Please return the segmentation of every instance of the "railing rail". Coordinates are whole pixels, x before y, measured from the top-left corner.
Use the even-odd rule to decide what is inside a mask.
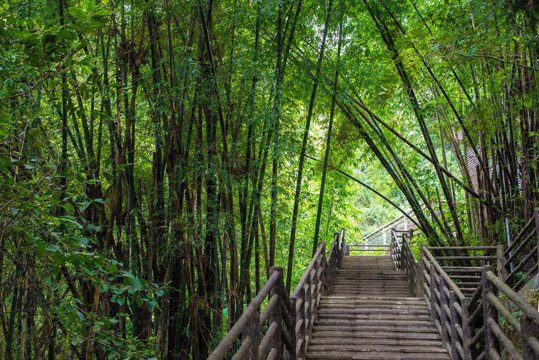
[[[330,249],[329,257],[326,260],[325,243],[321,243],[319,247],[291,296],[296,305],[296,320],[295,324],[296,354],[296,359],[305,359],[306,350],[310,339],[313,325],[316,320],[318,307],[321,296],[331,291],[337,270],[342,266],[342,259],[347,250],[347,246],[345,240],[345,232],[343,228],[339,233],[334,234],[334,240]]]
[[[539,207],[535,211],[534,216],[524,227],[511,243],[511,245],[502,253],[505,260],[504,267],[504,280],[512,289],[517,291],[523,287],[526,283],[530,279],[538,273],[538,265],[539,261],[538,257],[539,251]],[[518,277],[519,273],[523,276]]]
[[[466,360],[470,359],[466,353],[465,347],[466,333],[464,327],[464,315],[465,297],[456,285],[442,268],[426,246],[421,246],[421,264],[422,284],[424,292],[424,298],[431,312],[431,316],[442,338],[443,345],[451,355],[452,360]]]
[[[247,307],[238,321],[210,355],[207,360],[214,360],[223,359],[229,351],[233,349],[234,345],[241,336],[241,343],[232,359],[258,359],[262,358],[275,359],[282,358],[295,359],[294,312],[295,308],[293,302],[288,296],[283,281],[283,270],[279,267],[271,267],[269,279],[251,303]],[[266,298],[268,298],[267,306],[261,314],[260,307]],[[260,336],[261,330],[265,330],[264,335]]]
[[[402,255],[401,246],[396,236],[396,233],[395,233],[392,228],[391,234],[390,251],[390,255],[392,258],[395,265],[396,270],[400,271],[402,270],[402,266],[401,259]]]
[[[325,255],[325,243],[322,242],[303,275],[295,289],[291,297],[296,301],[296,324],[295,328],[296,346],[296,355],[298,359],[304,359],[313,324],[316,319],[318,305],[320,297],[324,291],[323,285],[327,262]]]
[[[412,293],[417,295],[421,294],[422,290],[420,285],[421,281],[420,272],[420,266],[411,247],[409,240],[409,232],[398,231],[393,229],[391,233],[391,241],[390,246],[391,250],[390,252],[393,258],[397,270],[401,271],[405,271]],[[399,236],[401,240],[399,243]]]
[[[326,278],[325,289],[325,293],[332,293],[334,281],[337,269],[342,268],[343,257],[347,251],[347,247],[344,236],[345,236],[344,230],[343,228],[339,234],[335,233],[333,242],[327,259]]]
[[[381,226],[377,229],[367,235],[363,237],[362,242],[369,245],[370,240],[376,238],[385,233],[387,233],[392,229],[394,229],[400,225],[405,223],[405,227],[408,227],[408,225],[412,228],[416,228],[411,220],[410,222],[406,215],[403,214]],[[407,213],[408,215],[412,214],[412,210],[408,210]]]
[[[534,360],[539,358],[539,313],[520,295],[514,291],[497,275],[493,267],[486,265],[481,268],[481,281],[469,298],[465,297],[458,285],[453,281],[427,247],[421,246],[421,268],[424,297],[431,311],[431,316],[441,336],[444,345],[450,353],[453,360],[500,359],[509,357],[514,360]],[[469,250],[460,247],[458,250]]]
[[[488,265],[495,266],[498,274],[503,274],[503,265],[505,261],[503,257],[503,245],[495,246],[456,246],[428,247],[429,252],[447,275],[456,285],[461,292],[468,298],[476,289],[481,281],[481,276],[482,266]]]
[[[320,242],[316,252],[291,296],[288,296],[283,280],[283,269],[279,267],[272,267],[267,282],[253,300],[247,307],[237,322],[209,356],[207,360],[220,360],[231,357],[233,360],[248,359],[256,360],[261,359],[304,359],[321,296],[331,290],[334,278],[338,268],[342,267],[342,259],[347,250],[344,228],[340,233],[336,233],[327,260],[325,242]],[[261,306],[267,298],[267,304],[261,313]],[[240,341],[239,347],[234,346]]]
[[[510,288],[502,279],[495,275],[491,267],[485,266],[482,272],[482,281],[476,293],[466,305],[466,318],[469,337],[467,344],[469,359],[500,359],[504,353],[514,360],[534,360],[539,358],[539,312],[521,296]]]

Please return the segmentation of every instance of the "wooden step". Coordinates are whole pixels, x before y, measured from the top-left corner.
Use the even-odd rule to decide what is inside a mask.
[[[440,336],[436,330],[425,331],[421,332],[405,332],[395,331],[393,327],[381,328],[374,329],[361,331],[357,330],[351,331],[344,330],[339,333],[332,330],[324,330],[317,328],[313,328],[313,341],[318,338],[326,339],[328,341],[347,341],[355,341],[355,339],[374,338],[380,338],[385,339],[389,338],[402,339],[409,339],[411,336],[415,339],[421,339],[440,340]]]
[[[424,360],[436,360],[440,359],[447,360],[451,360],[446,350],[439,352],[428,349],[419,349],[415,347],[412,349],[399,349],[395,351],[389,351],[384,347],[374,348],[370,347],[367,347],[353,351],[313,351],[307,353],[306,359],[310,360],[319,359],[346,360]],[[416,350],[413,352],[408,350]]]
[[[423,298],[412,297],[405,272],[396,271],[390,256],[351,256],[344,258],[342,268],[337,271],[332,294],[321,297],[317,315],[308,345],[306,358],[314,360],[329,359],[385,359],[389,360],[398,359],[450,359],[431,318],[429,310]],[[461,283],[472,283],[474,274],[461,273]]]
[[[335,306],[333,307],[322,307],[318,310],[319,315],[327,315],[325,316],[334,315],[346,316],[355,315],[371,315],[373,314],[379,316],[385,314],[397,314],[398,316],[421,315],[425,315],[430,316],[430,310],[426,307],[419,307],[397,306],[393,308],[387,307],[381,307],[371,306],[367,307],[355,308],[343,306]]]

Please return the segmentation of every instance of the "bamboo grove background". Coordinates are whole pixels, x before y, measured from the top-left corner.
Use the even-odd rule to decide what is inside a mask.
[[[376,0],[204,1],[10,0],[0,5],[0,278],[0,359],[204,359],[264,282],[270,265],[285,266],[288,289],[294,286],[318,241],[328,240],[334,230],[344,225],[356,238],[399,213],[384,201],[414,212],[422,235],[415,241],[433,244],[464,245],[506,243],[532,215],[538,199],[538,6],[537,1],[410,1]]]

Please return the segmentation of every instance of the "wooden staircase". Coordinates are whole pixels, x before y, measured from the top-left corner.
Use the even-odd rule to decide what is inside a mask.
[[[528,276],[535,276],[538,267],[536,237],[539,232],[539,208],[534,216],[505,251],[500,247],[447,247],[441,248],[421,246],[421,254],[418,262],[406,236],[399,236],[397,231],[391,231],[391,244],[381,245],[346,244],[344,228],[336,234],[326,258],[326,242],[320,242],[317,250],[293,292],[289,295],[283,279],[283,268],[271,267],[268,280],[245,309],[239,319],[210,355],[207,360],[240,359],[288,359],[292,360],[321,359],[446,359],[459,360],[474,360],[509,356],[513,359],[536,360],[539,356],[539,311],[517,292],[526,280],[516,278],[516,273],[525,271]],[[390,256],[346,256],[351,252],[379,251],[380,247],[389,252]],[[481,282],[477,284],[479,278],[477,266],[481,266]],[[421,292],[424,298],[412,297]],[[508,303],[514,313],[507,312]]]
[[[422,298],[412,297],[405,273],[395,270],[391,256],[346,256],[343,261],[343,267],[337,271],[331,295],[322,296],[318,309],[317,318],[314,324],[307,350],[307,359],[450,359],[431,318],[427,305]]]

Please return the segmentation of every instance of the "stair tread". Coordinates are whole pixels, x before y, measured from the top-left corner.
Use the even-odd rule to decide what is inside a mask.
[[[354,359],[358,360],[383,359],[391,360],[396,359],[451,359],[442,344],[441,338],[431,318],[430,312],[423,298],[412,296],[406,274],[395,269],[391,256],[383,256],[348,256],[343,259],[342,268],[337,271],[331,294],[321,297],[307,350],[306,359]],[[473,278],[464,278],[468,282]]]

